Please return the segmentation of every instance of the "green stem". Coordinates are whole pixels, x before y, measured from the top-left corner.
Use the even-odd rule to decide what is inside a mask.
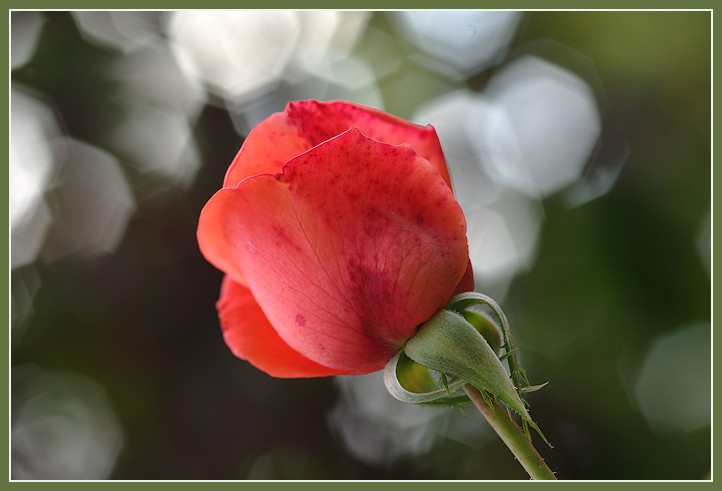
[[[493,407],[489,406],[477,389],[469,384],[465,384],[464,390],[473,403],[522,465],[532,479],[537,480],[556,480],[556,476],[549,468],[534,447],[531,441],[523,432],[510,416],[507,409],[497,402]]]

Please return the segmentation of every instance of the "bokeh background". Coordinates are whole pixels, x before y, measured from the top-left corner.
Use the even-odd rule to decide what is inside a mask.
[[[468,223],[477,289],[496,297],[509,315],[531,383],[551,382],[544,390],[530,395],[532,413],[556,448],[541,450],[563,479],[706,479],[710,473],[711,315],[710,12],[403,12],[307,11],[11,12],[11,385],[12,479],[527,479],[526,474],[477,413],[406,406],[387,395],[380,375],[277,381],[232,356],[223,343],[214,308],[222,275],[202,259],[194,239],[199,210],[220,185],[225,171],[250,128],[291,99],[349,99],[437,128]]]

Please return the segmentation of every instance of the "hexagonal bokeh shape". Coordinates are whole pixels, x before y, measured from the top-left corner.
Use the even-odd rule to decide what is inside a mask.
[[[711,416],[711,326],[707,324],[700,324],[679,329],[658,338],[648,350],[634,386],[634,393],[642,413],[652,428],[660,434],[670,434],[695,431],[710,424]]]
[[[464,73],[480,69],[499,59],[509,43],[513,35],[521,14],[514,11],[434,11],[426,10],[424,11],[406,11],[394,12],[394,19],[407,39],[422,51],[450,64]]]
[[[125,106],[128,112],[126,118],[122,119],[111,136],[111,146],[117,154],[129,158],[131,164],[141,171],[141,178],[148,187],[148,191],[155,190],[156,192],[171,183],[183,186],[190,185],[200,167],[200,157],[187,120],[182,114],[152,105],[136,102],[130,102]],[[160,177],[163,182],[153,184],[154,177]]]
[[[338,436],[348,451],[358,459],[372,465],[395,462],[405,457],[429,451],[439,427],[434,420],[445,413],[444,409],[403,404],[387,393],[380,372],[371,374],[352,377],[339,377],[335,379],[341,393],[339,400],[328,415],[328,425]]]
[[[14,86],[11,95],[11,131],[9,171],[10,177],[9,196],[11,231],[11,264],[13,268],[32,263],[39,254],[48,229],[52,222],[52,217],[43,196],[56,172],[54,156],[49,141],[60,134],[60,128],[52,108],[38,98],[18,86]]]
[[[128,53],[142,46],[146,46],[160,39],[158,19],[159,12],[147,10],[143,11],[112,11],[85,10],[71,12],[78,28],[87,41]]]
[[[295,47],[300,34],[299,19],[290,11],[181,11],[173,14],[169,23],[169,32],[174,50],[187,74],[205,81],[211,89],[225,98],[236,100],[246,99],[263,92],[279,78]]]
[[[43,260],[52,261],[67,256],[83,256],[90,257],[110,253],[115,250],[124,235],[127,224],[135,209],[135,201],[129,186],[116,158],[110,154],[98,148],[71,138],[61,138],[54,142],[55,151],[62,163],[62,169],[60,173],[60,183],[52,192],[55,217],[55,222],[49,233],[43,251]]]
[[[490,103],[490,110],[479,115],[479,120],[467,126],[482,157],[482,161],[489,173],[498,183],[524,192],[532,196],[548,196],[579,179],[600,134],[601,125],[595,98],[589,86],[581,79],[563,68],[533,56],[525,56],[513,62],[490,80],[486,94]]]
[[[51,372],[32,365],[14,366],[13,377],[12,455],[11,470],[12,479],[56,480],[107,479],[110,475],[122,446],[124,437],[115,413],[102,386],[90,378],[72,372]]]

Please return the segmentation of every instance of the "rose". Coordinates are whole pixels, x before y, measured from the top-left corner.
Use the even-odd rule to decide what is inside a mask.
[[[455,200],[441,147],[433,127],[419,126],[376,110],[345,102],[290,102],[284,112],[273,114],[252,130],[226,173],[223,188],[212,197],[201,212],[197,233],[200,249],[209,262],[226,273],[217,307],[225,339],[234,354],[275,377],[304,377],[367,373],[381,369],[415,332],[456,293],[473,289],[463,213]]]
[[[422,127],[369,108],[343,102],[324,103],[307,101],[288,104],[287,109],[264,120],[250,133],[227,172],[222,189],[212,197],[201,212],[197,234],[201,251],[210,262],[226,273],[217,307],[225,340],[235,354],[275,377],[305,377],[367,373],[384,368],[384,382],[391,395],[400,400],[416,404],[459,405],[465,398],[456,392],[462,388],[534,479],[556,479],[532,445],[528,426],[543,435],[528,413],[521,394],[542,387],[530,386],[518,360],[506,317],[494,300],[473,290],[463,214],[452,193],[448,172],[434,128]],[[493,349],[483,335],[485,322],[501,330]],[[506,370],[497,352],[501,339],[510,374]],[[511,409],[522,417],[524,433],[509,415]],[[441,373],[440,383],[430,375],[431,370]]]

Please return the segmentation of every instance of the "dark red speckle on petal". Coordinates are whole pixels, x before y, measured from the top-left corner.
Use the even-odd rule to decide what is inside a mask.
[[[298,252],[302,251],[301,247],[296,243],[293,240],[284,229],[279,225],[273,223],[272,229],[277,235],[279,239],[275,241],[276,246],[281,247],[288,246],[292,247]]]
[[[295,321],[298,326],[301,327],[305,326],[305,320],[304,316],[299,313],[299,314],[296,315]]]

